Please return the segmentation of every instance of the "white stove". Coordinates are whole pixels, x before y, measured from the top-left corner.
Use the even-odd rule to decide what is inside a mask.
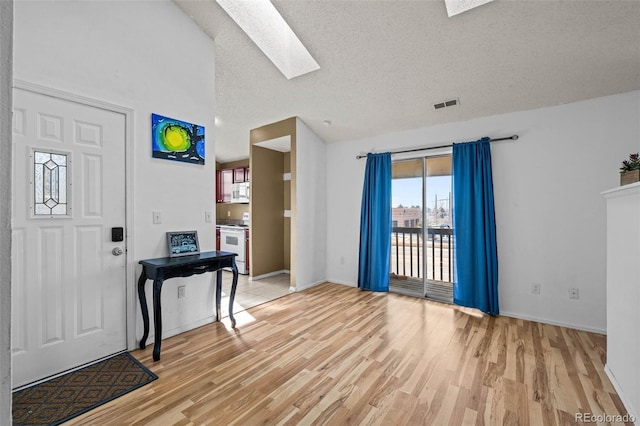
[[[236,261],[239,274],[249,274],[248,243],[249,236],[248,232],[249,220],[249,212],[243,214],[243,223],[240,225],[219,225],[220,231],[220,250],[235,253],[237,254]]]

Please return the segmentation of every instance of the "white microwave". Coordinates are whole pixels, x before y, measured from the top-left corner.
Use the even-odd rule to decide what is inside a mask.
[[[250,191],[249,182],[242,183],[236,183],[232,184],[232,192],[231,203],[249,203],[249,193]]]

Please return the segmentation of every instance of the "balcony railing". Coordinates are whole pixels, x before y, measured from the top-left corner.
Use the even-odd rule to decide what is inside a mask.
[[[423,264],[426,258],[427,265],[426,272],[428,281],[437,281],[451,283],[453,276],[453,249],[454,245],[452,228],[427,228],[427,242],[423,243],[423,228],[416,228],[394,227],[392,231],[391,262],[391,272],[395,279],[423,278],[424,271]]]

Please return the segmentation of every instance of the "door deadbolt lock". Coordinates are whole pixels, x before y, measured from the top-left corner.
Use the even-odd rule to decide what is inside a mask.
[[[119,247],[116,247],[112,249],[112,254],[115,256],[119,256],[123,254],[123,250]]]
[[[114,242],[120,242],[124,240],[124,231],[123,227],[115,227],[111,228],[111,241]]]

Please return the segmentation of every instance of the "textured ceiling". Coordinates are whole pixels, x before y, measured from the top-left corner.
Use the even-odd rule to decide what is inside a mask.
[[[272,2],[321,66],[320,70],[289,80],[284,77],[213,0],[174,0],[216,42],[216,155],[219,162],[248,158],[250,129],[297,115],[329,144],[392,132],[508,112],[531,109],[640,89],[640,0],[585,1],[495,1],[448,19],[444,1],[321,1],[301,0]],[[460,98],[460,105],[435,111],[432,104],[451,98]],[[321,123],[329,119],[333,124],[327,128]]]

